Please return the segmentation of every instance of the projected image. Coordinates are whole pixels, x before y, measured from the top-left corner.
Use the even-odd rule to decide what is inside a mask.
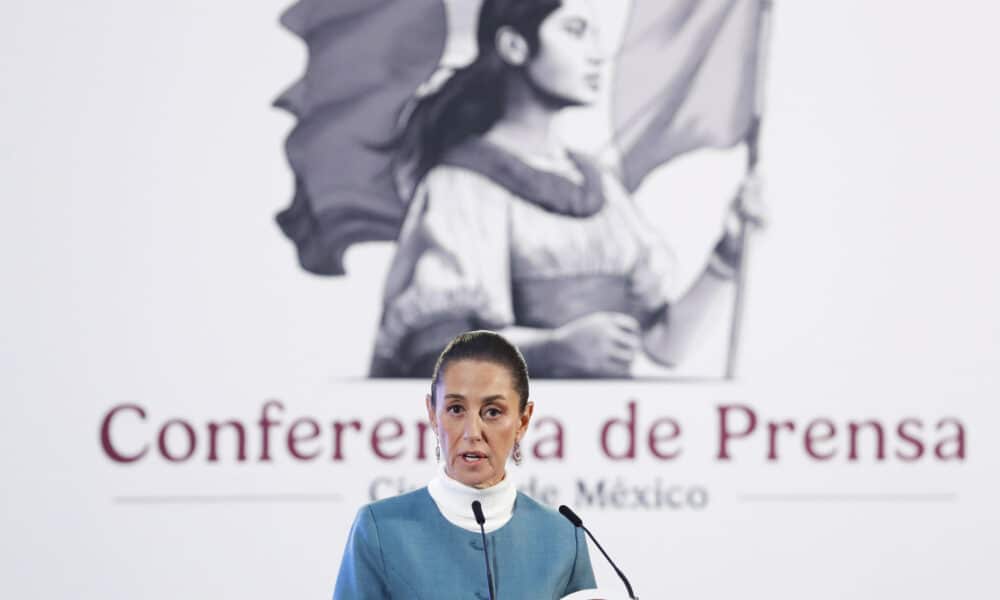
[[[343,257],[350,245],[368,241],[394,241],[394,256],[386,271],[380,322],[373,332],[370,377],[428,377],[441,348],[459,332],[476,328],[498,330],[522,348],[534,378],[628,378],[641,360],[668,374],[702,342],[701,330],[721,318],[727,320],[727,350],[717,363],[716,375],[732,374],[737,349],[747,232],[763,223],[756,166],[760,111],[760,83],[767,8],[761,1],[638,0],[613,4],[584,0],[400,0],[380,2],[302,0],[284,15],[283,23],[306,42],[309,54],[306,72],[277,102],[298,118],[285,149],[297,183],[292,204],[277,216],[282,230],[296,245],[301,266],[313,273],[347,278]],[[729,190],[693,275],[681,278],[672,241],[635,199],[647,192],[647,180],[679,157],[704,149],[728,149],[747,157],[745,174]]]

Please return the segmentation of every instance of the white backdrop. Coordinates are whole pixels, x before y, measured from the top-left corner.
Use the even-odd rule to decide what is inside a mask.
[[[304,48],[275,22],[286,1],[40,3],[10,0],[0,7],[2,278],[0,463],[3,469],[0,591],[17,598],[305,598],[329,596],[350,521],[378,477],[421,486],[434,466],[414,459],[425,381],[364,381],[389,244],[356,247],[348,255],[346,279],[319,278],[303,274],[272,219],[292,193],[281,145],[292,120],[268,104],[302,68]],[[734,594],[775,598],[997,598],[1000,408],[1000,271],[996,265],[1000,83],[993,74],[1000,10],[989,3],[872,2],[788,3],[776,5],[763,166],[774,225],[754,241],[741,376],[737,382],[539,382],[533,389],[538,416],[556,417],[566,425],[563,460],[530,459],[517,480],[555,488],[559,501],[573,504],[627,571],[641,597],[716,598]],[[739,177],[739,159],[709,154],[679,161],[662,179],[667,200],[646,207],[685,254],[697,255],[697,230],[717,227],[717,209],[686,215],[685,190],[718,189],[719,203]],[[635,508],[581,505],[577,484],[653,488],[658,484],[706,491],[706,506]],[[630,398],[638,403],[637,459],[613,462],[600,452],[600,423],[624,415]],[[755,435],[732,446],[732,460],[718,460],[718,406],[752,406],[760,420]],[[187,462],[169,464],[156,451],[157,427],[173,417],[191,422],[200,444]],[[101,448],[100,426],[109,409],[128,402],[146,409],[146,422],[124,412],[111,429],[116,444],[129,452],[151,443],[147,456],[129,465],[114,463]],[[667,415],[681,424],[680,457],[659,462],[642,446],[650,422]],[[233,419],[246,423],[248,461],[235,461],[232,438],[220,437],[218,462],[207,461],[206,422]],[[288,426],[302,416],[322,423],[316,460],[296,461],[286,449]],[[848,460],[848,422],[874,419],[887,428],[887,457],[877,461],[870,438],[862,437],[857,460]],[[820,417],[835,423],[834,459],[817,462],[806,455],[801,430]],[[395,462],[376,458],[369,439],[376,420],[395,415],[405,423],[404,437],[384,447],[406,453]],[[963,423],[965,460],[935,459],[936,423],[947,417]],[[286,407],[271,435],[273,459],[262,463],[258,419],[268,398]],[[894,431],[908,417],[923,421],[924,457],[907,463],[893,453],[913,450]],[[355,420],[363,431],[344,434],[341,460],[332,460],[332,422]],[[777,460],[768,460],[767,421],[794,421],[797,433],[779,432]],[[593,555],[601,584],[614,585],[613,575]],[[718,346],[689,369],[704,372]],[[175,426],[167,444],[184,449]]]

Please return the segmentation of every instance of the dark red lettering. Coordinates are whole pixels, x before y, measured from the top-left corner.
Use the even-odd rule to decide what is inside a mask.
[[[336,461],[344,460],[342,447],[343,433],[345,429],[352,429],[356,431],[361,431],[362,427],[361,421],[356,420],[345,422],[337,421],[333,422],[334,444],[332,459]]]
[[[650,452],[659,459],[666,460],[671,460],[677,458],[682,452],[681,448],[671,449],[664,449],[660,444],[668,444],[678,439],[681,434],[681,429],[680,425],[676,420],[669,418],[663,418],[653,422],[650,428],[648,436],[648,440]],[[665,428],[667,431],[660,431]]]
[[[963,461],[965,458],[965,430],[963,424],[955,418],[946,418],[938,422],[935,429],[940,432],[945,426],[950,425],[954,426],[954,433],[952,437],[939,440],[935,447],[935,454],[937,458],[943,461],[950,460],[956,460]],[[954,445],[954,450],[946,455],[947,444]]]
[[[235,420],[231,420],[223,423],[209,422],[207,425],[209,436],[209,447],[208,462],[218,462],[217,441],[219,430],[223,427],[228,427],[233,429],[237,435],[237,462],[243,462],[246,458],[246,439],[245,428],[241,422]]]
[[[807,454],[815,460],[825,461],[833,458],[836,454],[836,449],[831,447],[826,453],[817,448],[818,443],[828,442],[834,438],[836,434],[836,428],[834,423],[829,419],[821,418],[813,421],[807,426],[804,436],[804,446]],[[817,431],[821,426],[825,430],[821,433]]]
[[[731,439],[741,439],[747,437],[755,430],[757,421],[755,412],[750,408],[744,405],[718,405],[719,421],[719,448],[717,456],[717,460],[730,460],[729,443]],[[746,419],[747,425],[742,431],[736,431],[731,428],[730,419],[730,412],[740,412],[744,414]]]
[[[260,460],[262,462],[267,462],[271,460],[269,443],[270,439],[269,431],[271,427],[277,425],[280,421],[271,420],[269,416],[269,408],[274,407],[284,412],[284,405],[279,401],[271,399],[265,402],[261,409],[261,416],[258,422],[261,430],[261,436],[262,442]]]
[[[634,400],[629,402],[627,406],[629,414],[628,419],[609,419],[603,426],[601,432],[601,444],[604,454],[609,458],[613,460],[630,460],[635,458],[636,454],[635,442],[636,428],[636,403]],[[609,440],[609,435],[613,427],[621,429],[623,428],[627,437],[627,442],[625,451],[617,454],[612,451]]]
[[[103,420],[100,431],[102,448],[107,456],[116,462],[123,463],[131,463],[139,460],[148,452],[148,445],[143,445],[141,449],[135,454],[127,455],[116,449],[112,442],[111,433],[111,425],[112,421],[119,412],[127,410],[136,412],[143,422],[146,418],[146,413],[142,407],[132,404],[123,404],[115,407],[109,411]]]
[[[897,433],[901,441],[910,445],[913,449],[912,454],[905,454],[899,449],[895,450],[895,454],[901,461],[912,462],[918,460],[923,456],[924,450],[924,446],[921,438],[917,436],[923,428],[923,424],[920,420],[913,418],[908,418],[901,421],[897,427]],[[916,427],[917,432],[915,433],[908,430]]]
[[[533,427],[536,438],[532,447],[532,455],[540,461],[555,460],[562,460],[564,456],[564,433],[562,424],[556,419],[552,417],[543,417],[538,419]],[[552,429],[552,433],[541,437],[538,432],[547,428],[550,425]],[[552,447],[543,452],[543,446],[550,446]]]
[[[402,456],[405,450],[401,448],[395,452],[390,452],[383,450],[383,443],[390,442],[400,439],[404,433],[404,425],[396,418],[389,417],[378,420],[372,429],[370,438],[372,449],[376,456],[383,460],[395,460]],[[381,434],[383,426],[391,426],[391,432],[385,435]]]
[[[768,425],[769,434],[768,439],[768,453],[767,458],[771,461],[776,461],[778,458],[777,443],[778,432],[782,429],[786,429],[790,432],[794,432],[795,426],[792,421],[785,421],[781,422],[769,422]]]
[[[417,429],[418,447],[416,456],[417,460],[426,460],[427,456],[426,450],[428,438],[428,433],[431,433],[431,429],[428,423],[420,420],[417,424]],[[428,439],[433,439],[433,435]]]
[[[884,434],[882,424],[876,421],[870,420],[862,422],[849,422],[848,427],[850,434],[850,439],[848,459],[855,462],[858,458],[858,440],[860,431],[864,428],[869,428],[875,433],[876,443],[876,454],[877,460],[884,460],[885,453]]]
[[[320,448],[310,452],[301,450],[299,444],[314,440],[319,437],[321,428],[318,422],[310,418],[299,418],[292,422],[287,433],[287,447],[290,454],[297,460],[308,461],[317,458],[321,452]],[[308,427],[310,431],[301,436],[298,431],[304,426]]]
[[[170,462],[183,462],[191,458],[196,449],[197,441],[196,435],[192,426],[185,421],[178,419],[171,419],[164,423],[160,430],[158,438],[158,445],[161,455]],[[168,431],[176,425],[182,427],[186,434],[187,440],[187,450],[183,455],[177,456],[173,455],[169,450],[167,444]]]

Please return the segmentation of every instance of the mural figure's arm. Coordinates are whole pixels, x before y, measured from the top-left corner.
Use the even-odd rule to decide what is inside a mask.
[[[753,173],[744,180],[727,216],[726,230],[702,272],[684,294],[664,311],[661,317],[643,333],[643,348],[649,357],[660,364],[672,366],[682,361],[707,323],[716,320],[716,316],[723,312],[732,293],[740,261],[739,228],[752,226],[761,227],[765,222],[765,210],[760,197],[760,181]]]
[[[552,329],[531,328],[518,326],[505,328],[500,332],[520,348],[533,372],[544,373],[549,376],[566,378],[581,377],[628,377],[632,361],[641,346],[640,329],[639,323],[630,315],[612,312],[595,312],[571,321],[560,327]]]

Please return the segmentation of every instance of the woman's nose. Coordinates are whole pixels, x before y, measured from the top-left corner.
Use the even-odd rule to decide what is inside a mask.
[[[602,40],[599,35],[594,34],[590,36],[586,54],[586,58],[589,63],[594,66],[599,66],[603,65],[607,57],[607,51],[603,44]]]
[[[477,440],[481,438],[481,426],[478,417],[474,416],[466,420],[463,436],[465,439],[472,440]]]

